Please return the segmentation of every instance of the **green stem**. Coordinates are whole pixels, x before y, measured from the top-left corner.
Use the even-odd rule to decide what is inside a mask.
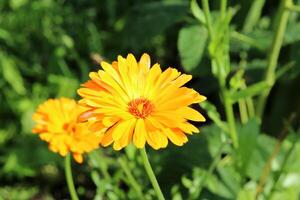
[[[238,102],[240,114],[240,116],[242,124],[243,124],[247,123],[248,119],[248,115],[247,110],[246,102],[243,98],[242,100],[239,100]]]
[[[292,4],[291,0],[282,0],[282,2],[279,9],[279,22],[276,28],[275,33],[272,44],[270,53],[268,59],[268,63],[266,72],[265,77],[265,79],[271,86],[274,85],[275,79],[275,71],[277,64],[280,51],[283,41],[283,39],[290,12],[287,8],[288,7]],[[258,100],[257,115],[261,119],[265,108],[266,100],[269,94],[272,87],[269,88],[271,89],[268,89],[262,93]]]
[[[219,70],[218,75],[218,79],[221,90],[221,94],[224,102],[226,117],[227,120],[229,125],[229,131],[233,144],[233,145],[236,149],[238,146],[238,141],[235,123],[234,114],[233,110],[232,103],[230,100],[228,88],[227,90],[226,86],[225,78],[223,78],[222,75]],[[202,5],[207,24],[206,23],[211,42],[212,41],[214,40],[214,35],[212,26],[211,21],[211,17],[209,7],[208,0],[202,0]],[[222,69],[223,67],[221,63],[225,63],[219,60],[212,55],[211,54],[212,63],[216,63],[219,69]],[[226,7],[225,10],[226,12]]]
[[[231,37],[242,42],[244,42],[244,43],[254,47],[258,49],[263,50],[263,49],[260,44],[261,43],[259,43],[254,39],[244,34],[240,33],[236,31],[232,31],[231,33]]]
[[[221,155],[223,151],[223,150],[227,143],[222,143],[219,148],[218,151],[214,157],[214,158],[211,164],[210,165],[208,170],[206,174],[205,172],[204,178],[203,178],[199,187],[199,192],[197,196],[198,197],[200,196],[204,186],[206,183],[206,182],[213,173],[221,159]]]
[[[140,199],[145,199],[145,198],[142,192],[141,188],[139,184],[135,179],[132,173],[131,172],[130,168],[126,159],[127,158],[121,157],[120,158],[119,156],[118,161],[125,174],[126,175],[129,182],[133,188],[137,193]]]
[[[257,200],[259,197],[260,193],[262,193],[264,189],[265,183],[269,174],[270,174],[271,170],[271,166],[272,162],[275,158],[279,152],[283,142],[287,136],[289,132],[289,128],[294,121],[296,117],[296,113],[292,113],[289,118],[284,127],[281,133],[278,138],[277,142],[274,147],[271,154],[266,163],[264,166],[263,170],[259,179],[259,181],[256,190],[255,199]]]
[[[220,9],[221,13],[221,18],[224,19],[225,17],[226,10],[227,4],[227,0],[221,0],[221,5]]]
[[[77,195],[73,180],[71,169],[71,156],[72,155],[68,154],[65,159],[65,171],[66,179],[70,195],[71,195],[71,199],[74,200],[79,200],[79,199]]]
[[[111,178],[111,177],[107,170],[107,166],[106,166],[104,161],[103,163],[103,157],[104,157],[102,152],[96,151],[92,152],[91,153],[90,151],[89,156],[93,162],[96,167],[100,167],[99,168],[105,179],[107,179],[107,180]],[[102,161],[101,159],[102,157]]]
[[[291,11],[300,12],[300,6],[296,5],[291,5],[286,8],[289,9]]]
[[[208,0],[202,0],[202,4],[204,12],[204,13],[206,20],[206,25],[210,36],[212,39],[214,35],[213,32],[211,21],[210,9],[209,8]]]
[[[144,148],[140,150],[141,155],[145,169],[147,173],[151,183],[154,189],[159,200],[165,200],[164,196],[161,190],[155,175],[149,161],[145,148]]]
[[[246,106],[247,104],[249,118],[251,119],[255,117],[255,112],[253,100],[250,96],[249,98],[246,98]],[[247,88],[246,83],[242,83],[241,87],[242,89],[246,89]]]
[[[271,199],[276,188],[279,180],[284,172],[285,168],[288,163],[288,161],[292,153],[293,151],[294,153],[294,148],[295,148],[299,138],[298,136],[293,142],[292,145],[285,156],[278,174],[275,176],[274,181],[274,182],[271,189],[269,194],[266,199],[268,200]]]
[[[230,135],[233,143],[233,146],[236,148],[238,148],[238,141],[236,127],[235,122],[233,109],[232,104],[229,98],[228,90],[224,87],[225,88],[221,88],[221,95],[222,93],[225,108],[226,118],[228,122],[229,126]]]
[[[246,101],[247,106],[248,110],[249,116],[251,119],[255,117],[255,113],[254,104],[252,98],[247,98]]]
[[[262,11],[262,9],[265,3],[265,0],[254,0],[252,3],[248,13],[246,17],[243,29],[244,32],[248,32],[252,31],[254,26],[256,25],[260,18]]]

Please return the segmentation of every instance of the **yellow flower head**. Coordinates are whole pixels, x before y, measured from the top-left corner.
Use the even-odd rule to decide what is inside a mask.
[[[49,144],[49,149],[60,154],[62,156],[66,156],[70,152],[72,152],[74,158],[78,163],[82,163],[83,159],[82,154],[86,152],[89,152],[98,147],[102,139],[102,135],[98,133],[94,133],[89,131],[87,123],[79,123],[79,115],[87,109],[77,104],[75,100],[64,98],[59,99],[50,99],[45,102],[38,107],[37,111],[33,114],[33,119],[36,123],[36,125],[33,129],[33,132],[39,134],[40,138],[48,142]]]
[[[188,106],[194,103],[198,103],[207,99],[194,90],[183,86],[186,83],[193,77],[190,75],[182,74],[175,69],[171,68],[162,71],[159,64],[154,64],[151,68],[149,55],[143,54],[138,63],[132,53],[125,58],[118,56],[118,60],[111,64],[104,62],[100,63],[103,69],[89,74],[91,80],[82,85],[84,87],[78,90],[79,95],[83,98],[79,103],[90,109],[85,114],[85,118],[93,124],[89,127],[93,131],[104,129],[104,136],[101,145],[106,146],[113,144],[114,150],[120,150],[129,144],[132,140],[137,148],[143,148],[146,142],[155,149],[165,148],[169,140],[176,145],[181,146],[188,141],[186,134],[191,134],[199,131],[196,127],[190,124],[188,120],[197,121],[205,121],[205,118],[198,112]]]

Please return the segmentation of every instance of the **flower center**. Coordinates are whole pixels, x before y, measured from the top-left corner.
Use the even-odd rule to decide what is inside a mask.
[[[76,128],[76,127],[74,122],[69,122],[71,123],[66,123],[63,125],[63,129],[68,132],[71,133],[75,132]]]
[[[148,100],[143,98],[139,98],[131,101],[128,105],[128,109],[130,113],[134,116],[138,118],[145,118],[152,113],[154,109],[154,105]]]

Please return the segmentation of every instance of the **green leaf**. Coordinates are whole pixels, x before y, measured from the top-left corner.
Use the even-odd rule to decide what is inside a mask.
[[[5,79],[18,94],[23,95],[26,93],[26,90],[24,86],[24,82],[20,72],[14,60],[6,55],[0,54],[0,66],[2,67],[2,71],[4,79]]]
[[[239,70],[238,70],[232,78],[231,78],[229,83],[230,83],[231,88],[235,89],[236,90],[240,88],[241,88],[241,87],[244,82],[243,75],[244,77],[244,71],[245,70],[241,69]]]
[[[247,176],[254,180],[258,181],[261,175],[263,169],[276,143],[276,139],[273,138],[264,134],[259,134],[256,143],[257,141],[256,147],[253,151],[252,155],[251,162],[248,163],[247,172]],[[275,158],[274,163],[278,162]]]
[[[180,187],[178,185],[174,185],[171,190],[172,198],[172,200],[182,200],[183,199],[181,194],[180,191]]]
[[[190,25],[192,26],[187,26],[182,28],[179,33],[178,42],[178,48],[181,60],[181,62],[183,66],[186,71],[190,72],[197,67],[201,60],[206,47],[208,36],[206,28],[200,25]]]
[[[248,33],[241,33],[234,31],[231,32],[231,46],[230,51],[239,53],[242,50],[247,50],[251,47],[255,48],[261,51],[266,51],[270,46],[272,42],[272,39],[273,35],[271,31],[257,29],[259,30],[254,30]]]
[[[62,35],[61,37],[62,43],[63,44],[68,48],[72,49],[74,46],[74,41],[70,36],[65,34],[66,35]]]
[[[12,138],[13,134],[12,132],[12,128],[10,127],[5,128],[7,129],[0,129],[0,146],[2,146],[8,141]]]
[[[244,125],[240,127],[239,127],[238,131],[239,135],[239,146],[237,150],[236,149],[237,159],[237,164],[242,176],[244,176],[246,173],[248,166],[249,162],[253,161],[251,159],[253,151],[256,147],[258,134],[259,134],[259,126],[256,120],[255,119],[251,119]]]
[[[282,78],[282,76],[283,78],[285,74],[287,74],[295,68],[295,64],[296,62],[294,61],[292,61],[280,67],[276,72],[276,78],[277,80]]]
[[[141,48],[145,45],[149,45],[152,40],[156,36],[160,34],[168,28],[177,23],[184,20],[189,10],[189,6],[187,2],[173,1],[160,1],[158,2],[151,2],[145,3],[135,7],[129,12],[130,14],[128,20],[126,20],[125,28],[123,34],[124,38],[123,45],[127,45],[128,48],[133,47],[136,49]]]
[[[181,181],[183,185],[187,188],[188,188],[192,187],[193,183],[192,180],[188,179],[186,176],[182,176]]]
[[[10,2],[9,0],[11,8],[14,9],[14,10],[19,8],[26,4],[27,4],[28,0],[11,0]]]
[[[237,200],[255,200],[256,188],[256,183],[254,182],[249,182],[251,183],[247,183],[247,184],[244,188],[239,191],[237,198]]]
[[[13,185],[15,186],[6,186],[0,187],[0,198],[1,200],[8,199],[6,200],[13,199],[34,199],[38,193],[39,191],[39,189],[35,186],[31,187],[33,186],[26,187],[28,186],[19,186]],[[43,195],[42,199],[52,199],[50,198],[43,198],[44,197]]]
[[[286,80],[297,79],[295,78],[299,77],[300,71],[300,66],[299,68],[300,60],[300,52],[299,50],[300,46],[300,42],[297,42],[291,45],[291,54],[289,59],[295,62],[295,67],[294,67],[286,73],[284,77],[285,77]],[[279,74],[281,68],[279,68],[278,71]]]
[[[292,23],[288,25],[286,29],[286,34],[284,35],[283,44],[283,45],[287,45],[292,44],[300,40],[300,33],[299,35],[300,27],[300,23]]]
[[[239,191],[241,186],[240,187],[241,176],[231,165],[227,165],[223,166],[219,165],[221,166],[217,168],[217,170],[220,176],[221,181],[226,187],[233,197],[236,197]]]
[[[67,77],[51,74],[49,75],[48,76],[48,81],[49,83],[54,85],[58,88],[56,89],[57,93],[56,97],[73,97],[76,95],[76,91],[79,86],[79,83],[77,79],[75,79]]]
[[[196,19],[198,19],[201,23],[206,24],[206,21],[204,13],[200,7],[199,6],[196,0],[192,0],[191,3],[191,9],[192,13]]]
[[[273,32],[268,30],[257,30],[253,31],[248,34],[247,35],[257,41],[258,45],[259,43],[261,47],[261,49],[267,50],[271,45],[272,44]]]
[[[206,110],[207,114],[209,117],[218,127],[227,132],[228,130],[227,124],[223,121],[222,122],[221,117],[216,108],[213,104],[206,100],[206,101],[200,103],[202,104],[199,104],[202,108]]]
[[[263,91],[269,88],[270,86],[270,84],[265,81],[261,81],[261,82],[254,84],[245,89],[237,91],[231,91],[231,101],[234,103],[241,99],[242,99],[254,96],[259,94]]]
[[[273,194],[271,199],[269,200],[281,200],[285,199],[290,200],[299,200],[299,190],[298,192],[297,188],[286,188],[288,189],[278,191]]]

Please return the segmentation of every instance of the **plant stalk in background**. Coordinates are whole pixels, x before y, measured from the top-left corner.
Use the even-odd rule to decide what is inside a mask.
[[[268,63],[266,72],[265,77],[266,82],[270,84],[270,87],[263,92],[262,93],[259,98],[258,102],[257,113],[257,117],[262,118],[265,107],[266,101],[271,89],[275,82],[275,78],[276,78],[275,72],[281,47],[283,42],[283,39],[287,24],[290,11],[288,8],[292,5],[292,1],[290,0],[282,0],[282,1],[279,8],[279,14],[278,21],[275,32],[275,36],[274,36],[270,52],[268,59]]]
[[[74,200],[79,200],[78,196],[77,195],[73,180],[71,169],[71,157],[69,153],[65,158],[65,173],[68,187],[70,195],[71,195],[71,199]]]
[[[143,196],[142,190],[139,184],[136,180],[132,173],[128,162],[126,157],[122,156],[118,158],[118,161],[125,174],[128,179],[129,184],[130,184],[137,193],[137,194],[141,199],[145,199],[144,194]]]
[[[164,196],[161,190],[155,175],[149,161],[145,148],[144,148],[140,150],[140,152],[145,169],[152,185],[154,189],[158,199],[161,200],[165,200]]]
[[[229,133],[233,143],[233,145],[236,149],[238,146],[238,141],[236,128],[232,102],[231,102],[228,89],[227,89],[225,80],[226,80],[225,64],[228,61],[225,59],[229,58],[229,53],[224,48],[222,51],[223,55],[211,53],[212,66],[214,64],[218,72],[214,75],[217,76],[217,77],[221,91],[221,95],[223,99],[226,115],[227,120],[229,127]],[[206,26],[210,37],[211,43],[216,42],[213,40],[220,40],[219,38],[215,39],[214,31],[212,25],[210,12],[208,0],[202,0],[202,4],[204,12],[206,22]],[[226,8],[227,2],[228,1],[224,0],[222,1],[221,12],[222,20],[224,20],[225,22],[226,14]],[[221,42],[226,42],[226,45],[228,45],[228,41],[226,39]],[[219,48],[220,48],[224,47],[221,44]],[[227,30],[228,26],[224,28]],[[229,25],[225,25],[223,26],[227,26]],[[216,41],[219,42],[221,41]]]

